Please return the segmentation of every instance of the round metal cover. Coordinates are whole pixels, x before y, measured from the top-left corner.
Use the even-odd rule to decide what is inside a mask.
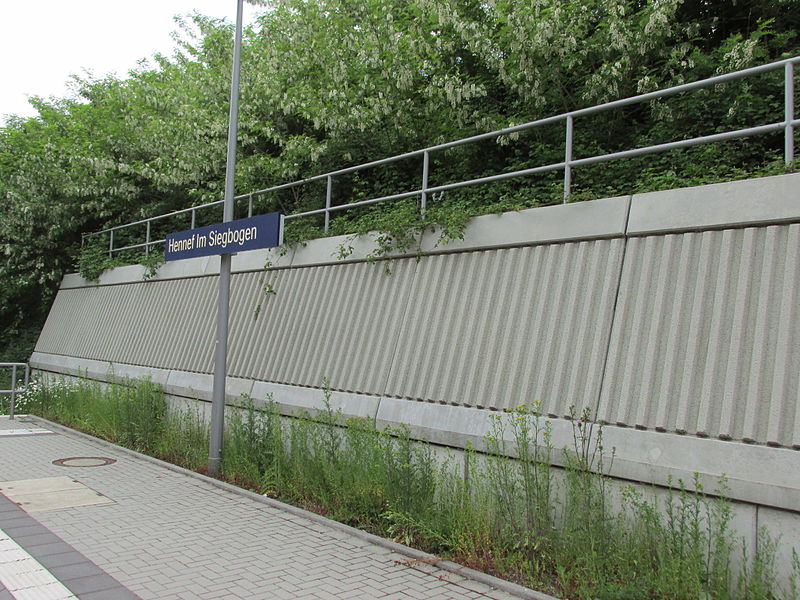
[[[109,465],[115,463],[115,459],[103,457],[69,457],[52,461],[53,465],[65,467],[97,467]]]

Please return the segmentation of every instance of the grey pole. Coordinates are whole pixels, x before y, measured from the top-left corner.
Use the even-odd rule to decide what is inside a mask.
[[[574,121],[572,116],[568,115],[566,119],[565,147],[564,176],[563,203],[567,202],[571,193],[571,181],[572,177],[571,168],[571,163],[573,156]]]
[[[326,196],[326,208],[324,222],[324,230],[326,234],[329,230],[330,222],[330,210],[332,198],[332,177],[327,175]]]
[[[210,432],[208,470],[210,476],[217,476],[221,462],[223,441],[228,333],[230,290],[231,254],[221,254],[220,261],[219,294],[215,349],[215,355]],[[237,0],[237,13],[232,75],[226,171],[225,191],[223,209],[223,222],[233,221],[234,180],[236,156],[236,144],[238,125],[238,107],[242,36],[243,0]]]

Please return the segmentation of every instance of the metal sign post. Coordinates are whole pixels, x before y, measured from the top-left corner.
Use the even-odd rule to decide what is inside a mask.
[[[208,467],[209,476],[217,476],[221,462],[224,426],[225,393],[230,291],[231,254],[221,254],[220,261],[219,294],[215,349],[215,362],[213,384]],[[226,172],[223,217],[223,222],[233,221],[234,180],[236,157],[236,146],[238,127],[238,107],[242,37],[243,0],[237,0],[237,11],[231,89]]]

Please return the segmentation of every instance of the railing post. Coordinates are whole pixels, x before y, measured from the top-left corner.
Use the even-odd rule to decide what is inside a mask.
[[[251,193],[249,194],[248,205],[248,218],[252,218],[253,208],[253,194]]]
[[[566,120],[565,152],[564,181],[563,202],[566,203],[571,193],[571,165],[573,150],[573,137],[574,121],[572,115],[567,115]]]
[[[151,221],[148,220],[146,223],[146,237],[145,252],[145,256],[149,256],[149,250],[151,235]]]
[[[429,152],[426,150],[423,155],[423,163],[422,186],[420,213],[422,218],[424,219],[426,215],[427,203],[427,193],[429,174]]]
[[[786,123],[785,128],[785,164],[788,165],[792,163],[794,159],[794,128],[792,124],[794,117],[794,64],[790,62],[785,64],[785,119]]]
[[[10,420],[14,420],[15,408],[16,374],[16,365],[12,365],[12,371],[11,392],[10,396],[9,417]]]
[[[196,218],[196,212],[195,208],[192,208],[191,213],[191,224],[190,229],[194,229],[195,228]]]
[[[330,212],[332,197],[332,178],[329,174],[327,177],[326,202],[326,206],[324,224],[324,231],[326,234],[329,230],[330,220]]]
[[[110,232],[109,253],[109,258],[113,258],[114,235],[114,229],[111,229]]]

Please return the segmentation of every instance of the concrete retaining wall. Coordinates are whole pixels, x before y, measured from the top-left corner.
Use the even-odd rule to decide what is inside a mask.
[[[606,423],[606,447],[616,446],[613,474],[620,479],[666,485],[670,476],[689,480],[696,471],[710,490],[722,473],[727,474],[733,499],[772,510],[773,522],[800,516],[800,174],[767,178],[542,208],[472,219],[463,239],[439,248],[432,233],[418,240],[424,256],[395,256],[387,263],[369,264],[365,259],[374,246],[367,239],[332,238],[314,241],[285,253],[251,252],[234,257],[228,392],[232,401],[244,392],[261,401],[273,396],[287,415],[320,407],[322,378],[328,379],[335,403],[345,414],[370,417],[383,425],[408,424],[416,436],[456,447],[481,446],[493,415],[520,404],[536,403],[552,422],[556,446],[571,445],[570,410],[590,407]],[[218,258],[202,258],[164,265],[152,281],[142,281],[143,267],[118,267],[93,284],[73,274],[65,277],[31,361],[37,370],[107,379],[113,376],[151,376],[175,396],[210,399]],[[340,244],[353,245],[353,252],[345,262],[333,258]],[[273,286],[275,295],[263,293],[265,282]]]

